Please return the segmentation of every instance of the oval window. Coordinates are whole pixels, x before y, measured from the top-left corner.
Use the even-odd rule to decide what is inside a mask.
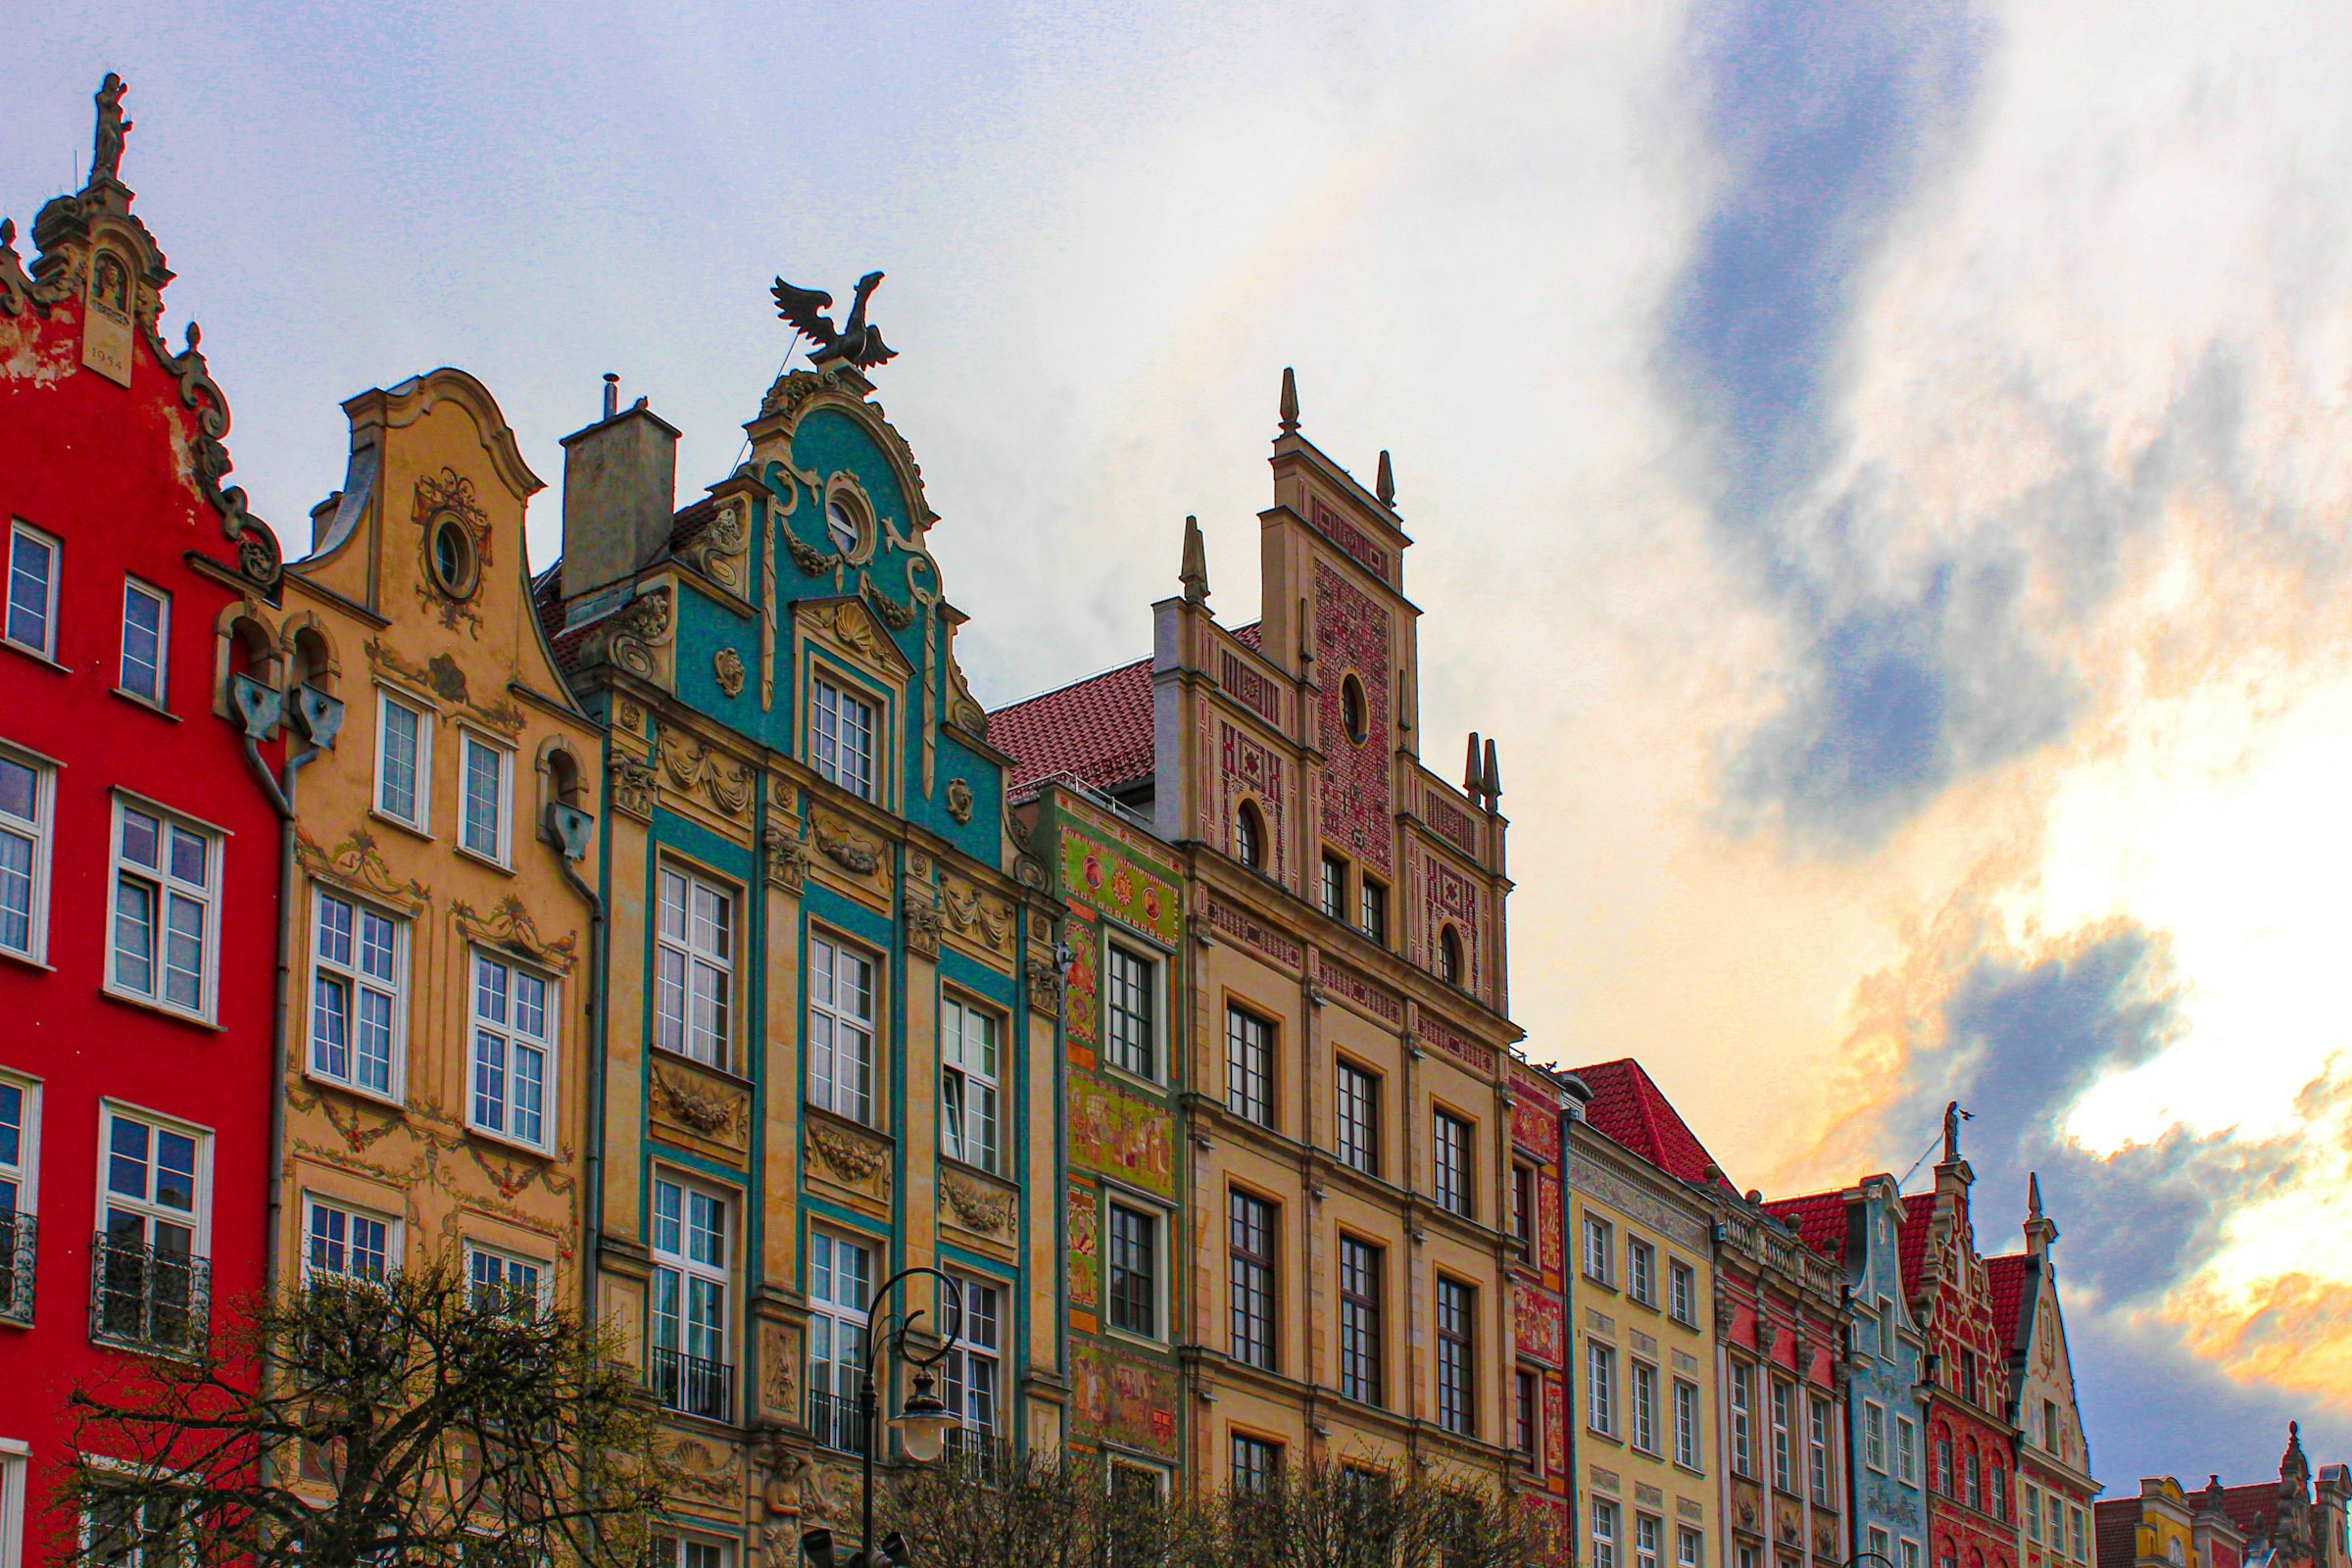
[[[1341,694],[1341,710],[1344,728],[1350,741],[1359,746],[1365,744],[1369,738],[1368,705],[1364,689],[1356,675],[1351,672],[1344,677]]]
[[[827,498],[825,516],[828,537],[838,553],[852,562],[860,562],[868,552],[870,531],[866,512],[856,496],[845,491],[836,491]]]
[[[435,526],[431,548],[431,566],[438,586],[451,597],[464,598],[469,596],[474,586],[474,553],[472,539],[463,523],[455,517],[445,517]]]

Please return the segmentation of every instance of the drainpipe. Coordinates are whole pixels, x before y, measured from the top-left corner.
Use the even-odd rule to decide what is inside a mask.
[[[1856,1290],[1849,1278],[1840,1285],[1841,1321],[1840,1328],[1841,1360],[1847,1371],[1844,1402],[1847,1415],[1847,1441],[1845,1445],[1845,1518],[1849,1560],[1864,1549],[1867,1539],[1862,1526],[1856,1455],[1856,1420],[1853,1391],[1854,1365],[1854,1337],[1853,1316]],[[1878,1337],[1884,1338],[1886,1327],[1882,1324]],[[1887,1348],[1881,1344],[1881,1353],[1886,1355]]]
[[[316,743],[285,758],[282,782],[272,777],[259,754],[258,740],[249,727],[243,739],[243,753],[249,767],[279,818],[279,877],[273,1006],[265,1264],[265,1286],[273,1298],[278,1283],[285,1162],[285,1082],[290,1060],[291,928],[294,916],[295,816],[296,777],[299,769],[321,753]]]
[[[586,1080],[588,1128],[583,1162],[582,1325],[593,1329],[596,1323],[597,1258],[601,1243],[602,1158],[605,1129],[606,906],[600,893],[582,878],[575,863],[587,853],[585,819],[572,812],[583,824],[576,839],[566,834],[558,813],[568,810],[559,803],[550,803],[548,835],[560,852],[560,867],[567,883],[590,908],[590,943],[586,1006]]]

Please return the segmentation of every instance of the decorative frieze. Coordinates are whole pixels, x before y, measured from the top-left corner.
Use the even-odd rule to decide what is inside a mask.
[[[1495,1055],[1493,1050],[1470,1040],[1439,1016],[1424,1009],[1418,1019],[1417,1034],[1424,1041],[1483,1075],[1490,1076],[1494,1072]]]
[[[1211,926],[1282,966],[1296,972],[1303,966],[1303,950],[1298,943],[1286,935],[1221,900],[1212,899],[1208,905]]]
[[[1317,978],[1326,989],[1394,1026],[1401,1026],[1403,1019],[1403,1004],[1400,996],[1324,955],[1318,954]]]

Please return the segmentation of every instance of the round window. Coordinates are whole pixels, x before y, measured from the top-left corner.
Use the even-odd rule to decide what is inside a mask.
[[[469,597],[474,587],[474,546],[470,535],[460,519],[445,516],[434,528],[431,545],[431,565],[436,582],[445,593],[458,598]]]
[[[1354,744],[1363,745],[1369,738],[1368,706],[1363,686],[1355,674],[1349,673],[1344,677],[1341,694],[1341,708],[1343,723],[1348,737]]]

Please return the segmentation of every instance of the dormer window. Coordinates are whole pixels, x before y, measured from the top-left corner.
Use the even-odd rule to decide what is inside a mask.
[[[1245,800],[1236,808],[1234,820],[1234,851],[1236,858],[1251,869],[1262,869],[1264,834],[1262,821],[1254,805]]]

